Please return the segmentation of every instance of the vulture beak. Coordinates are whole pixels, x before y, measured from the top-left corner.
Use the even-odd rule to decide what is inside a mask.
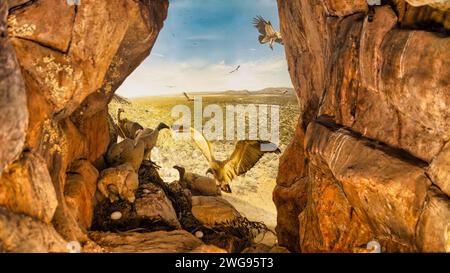
[[[170,127],[164,123],[162,121],[158,126],[157,128],[158,130],[159,131],[163,129],[170,129]]]
[[[211,168],[210,168],[206,171],[206,175],[210,173],[211,174],[213,175],[214,174]]]
[[[229,184],[225,184],[227,185],[222,185],[221,187],[222,191],[226,192],[227,193],[232,193],[231,186],[230,188]]]

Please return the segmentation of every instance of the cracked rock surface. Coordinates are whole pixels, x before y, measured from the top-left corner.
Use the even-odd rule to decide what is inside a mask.
[[[0,2],[0,173],[4,173],[0,180],[0,220],[1,224],[0,243],[5,250],[38,252],[53,251],[67,251],[63,240],[80,242],[84,245],[89,245],[87,231],[91,225],[98,171],[103,170],[102,159],[109,143],[109,132],[107,104],[118,87],[125,79],[149,54],[167,15],[168,1],[164,0],[145,1],[123,0],[100,1],[94,0],[83,0],[81,5],[68,5],[65,1],[43,0],[9,0]],[[26,248],[20,248],[19,244],[24,244],[27,237],[35,237]],[[20,234],[9,234],[14,229],[20,230]]]
[[[291,78],[296,89],[302,116],[294,139],[280,160],[280,165],[274,197],[278,212],[278,224],[277,229],[279,242],[291,250],[308,252],[327,251],[352,252],[354,247],[363,246],[372,240],[380,241],[383,251],[448,251],[448,242],[450,202],[448,192],[448,142],[450,138],[450,39],[448,35],[448,11],[427,6],[434,1],[392,1],[390,5],[377,6],[373,22],[367,21],[365,1],[313,0],[278,1],[281,25]],[[414,7],[410,2],[426,2]]]

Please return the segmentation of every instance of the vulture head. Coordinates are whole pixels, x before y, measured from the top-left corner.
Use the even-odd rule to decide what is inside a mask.
[[[170,129],[170,127],[166,124],[162,122],[160,123],[159,124],[157,128],[158,132],[159,131],[163,129]]]

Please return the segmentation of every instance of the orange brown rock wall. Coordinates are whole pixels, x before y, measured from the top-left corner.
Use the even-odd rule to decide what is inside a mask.
[[[448,24],[449,12],[426,7],[413,7],[402,1],[389,1],[376,9],[374,22],[367,22],[367,1],[324,0],[278,0],[280,21],[291,78],[296,89],[302,115],[293,141],[281,159],[274,199],[278,209],[278,224],[277,229],[279,242],[292,250],[308,252],[328,251],[351,252],[373,240],[380,241],[384,251],[449,251],[447,239],[450,229],[449,172],[447,156],[450,137],[450,80]],[[436,209],[431,209],[431,204],[436,204]]]
[[[115,91],[125,79],[149,54],[167,16],[168,0],[113,0],[109,1],[85,0],[78,6],[68,5],[66,1],[38,0],[34,1],[1,1],[0,41],[2,65],[0,72],[1,90],[0,97],[1,127],[0,171],[4,172],[0,180],[0,204],[14,213],[23,213],[50,224],[66,240],[86,241],[85,230],[90,225],[93,196],[92,184],[96,183],[96,172],[94,166],[101,168],[102,157],[109,143],[109,137],[107,105]],[[77,167],[81,159],[83,168]]]

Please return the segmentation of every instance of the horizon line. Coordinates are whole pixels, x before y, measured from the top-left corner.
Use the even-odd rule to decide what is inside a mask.
[[[286,89],[295,91],[295,87],[268,87],[264,88],[255,90],[243,89],[231,89],[227,90],[207,91],[184,91],[171,93],[163,94],[155,94],[143,95],[131,96],[127,96],[124,94],[117,94],[119,95],[126,98],[130,99],[139,98],[153,97],[170,96],[176,96],[183,95],[183,93],[198,95],[201,94],[219,93],[232,92],[247,92],[254,93],[263,91],[267,89]]]

